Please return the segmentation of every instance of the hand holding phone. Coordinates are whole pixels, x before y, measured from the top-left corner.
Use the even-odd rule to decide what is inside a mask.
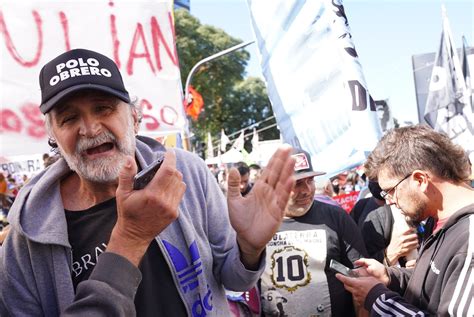
[[[135,190],[139,190],[145,188],[146,185],[151,181],[163,162],[163,158],[161,158],[153,162],[141,171],[135,175],[133,189]]]
[[[329,268],[336,272],[345,275],[343,276],[354,277],[358,277],[358,276],[357,272],[349,268],[344,265],[333,259],[331,259],[330,263]]]

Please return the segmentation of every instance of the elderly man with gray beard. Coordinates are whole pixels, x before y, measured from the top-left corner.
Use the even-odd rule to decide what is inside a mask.
[[[0,267],[0,316],[86,316],[183,316],[228,316],[224,287],[233,290],[246,290],[256,283],[265,265],[263,253],[265,246],[280,225],[294,180],[292,176],[294,161],[289,147],[279,149],[270,160],[268,168],[251,194],[242,199],[239,188],[240,178],[237,169],[230,172],[227,204],[214,178],[202,160],[190,153],[178,149],[168,150],[153,139],[137,136],[140,118],[139,110],[131,103],[116,64],[106,56],[84,49],[75,49],[60,55],[45,65],[40,74],[42,98],[40,109],[45,115],[51,145],[57,148],[62,158],[31,180],[21,191],[9,216],[11,230],[3,246]],[[159,159],[164,159],[161,167],[145,188],[136,191],[133,186],[134,174]]]

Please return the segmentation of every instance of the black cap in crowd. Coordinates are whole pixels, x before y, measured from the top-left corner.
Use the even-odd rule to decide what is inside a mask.
[[[311,161],[311,157],[309,153],[303,150],[298,148],[294,148],[292,156],[296,160],[294,170],[294,175],[297,180],[305,178],[317,176],[327,174],[324,172],[313,171],[313,166]]]
[[[117,65],[109,58],[96,52],[84,49],[74,49],[60,55],[46,64],[40,72],[39,79],[42,97],[40,108],[41,112],[45,114],[51,110],[58,102],[72,93],[84,89],[90,89],[102,91],[115,96],[128,103],[131,101],[128,93],[124,86],[123,80]]]

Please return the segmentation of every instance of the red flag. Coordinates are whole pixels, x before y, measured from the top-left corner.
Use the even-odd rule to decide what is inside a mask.
[[[202,96],[191,86],[189,86],[189,93],[191,97],[191,102],[184,101],[185,110],[188,116],[189,115],[193,120],[197,120],[199,115],[201,112],[203,108],[204,104]]]

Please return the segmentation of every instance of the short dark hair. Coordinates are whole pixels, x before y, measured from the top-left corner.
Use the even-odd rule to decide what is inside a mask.
[[[386,169],[391,176],[403,177],[417,169],[430,171],[440,178],[457,183],[465,181],[469,178],[471,172],[469,159],[465,150],[460,146],[453,143],[447,135],[435,131],[431,128],[425,125],[416,125],[391,130],[386,133],[369,156],[364,166],[367,176],[372,180],[377,180],[379,172]]]
[[[241,176],[248,174],[249,174],[250,170],[247,164],[243,162],[239,162],[237,166],[237,168]]]

